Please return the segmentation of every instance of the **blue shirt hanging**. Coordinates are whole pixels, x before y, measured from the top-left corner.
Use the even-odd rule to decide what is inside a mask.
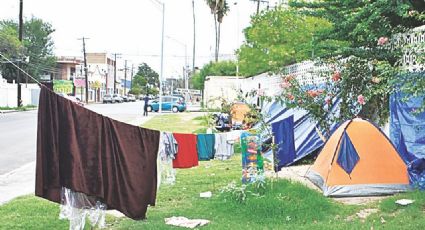
[[[215,135],[213,134],[198,134],[197,137],[197,146],[198,156],[198,160],[209,160],[214,158],[215,152],[214,145],[215,147]]]

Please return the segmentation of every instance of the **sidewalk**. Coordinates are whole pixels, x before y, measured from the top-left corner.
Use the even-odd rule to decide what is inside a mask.
[[[0,205],[4,204],[12,200],[17,197],[25,195],[34,194],[35,186],[35,170],[36,162],[35,161],[26,164],[10,172],[0,175]],[[142,124],[150,119],[155,116],[151,116],[145,117],[140,116],[130,121],[126,121],[126,123],[138,126]]]

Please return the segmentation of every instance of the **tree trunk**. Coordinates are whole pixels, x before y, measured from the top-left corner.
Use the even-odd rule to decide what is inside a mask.
[[[220,44],[221,30],[221,23],[218,23],[218,32],[217,41],[216,60],[217,58],[216,62],[218,61],[219,51]]]
[[[218,29],[217,20],[217,16],[216,12],[214,12],[214,16],[215,30],[215,62],[218,62]]]

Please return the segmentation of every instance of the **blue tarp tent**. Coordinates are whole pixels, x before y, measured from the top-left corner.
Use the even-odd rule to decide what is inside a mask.
[[[279,122],[272,123],[272,130],[273,134],[275,143],[278,143],[276,147],[276,152],[279,153],[281,152],[286,154],[278,154],[273,158],[277,160],[274,166],[274,171],[279,171],[282,167],[287,165],[291,163],[295,160],[296,156],[294,138],[294,118],[295,117],[291,116]]]
[[[291,134],[289,130],[281,131],[282,138],[288,135],[293,135],[294,139],[295,157],[279,148],[277,149],[275,158],[280,159],[277,165],[277,170],[284,166],[288,166],[311,154],[323,146],[324,142],[322,133],[317,126],[317,122],[313,120],[305,110],[294,108],[289,109],[275,101],[264,104],[262,108],[262,113],[265,118],[265,122],[271,126],[275,123],[277,126],[286,119],[292,116],[294,123]],[[269,142],[266,134],[262,133],[262,141],[266,143]],[[332,109],[335,110],[338,106],[338,102],[337,100]],[[265,153],[270,155],[271,149],[266,149]],[[259,128],[261,124],[257,124],[254,128]],[[279,147],[280,143],[275,139],[275,142]],[[336,127],[336,125],[332,125],[331,130]],[[268,132],[264,130],[263,132]]]
[[[404,100],[404,96],[402,92],[397,92],[390,96],[390,138],[400,154],[400,155],[408,166],[409,176],[411,184],[421,189],[425,189],[425,111],[419,114],[415,114],[414,111],[421,107],[423,98],[412,98],[408,100]]]

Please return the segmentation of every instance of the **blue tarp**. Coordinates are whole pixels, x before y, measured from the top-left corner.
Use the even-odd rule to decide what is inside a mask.
[[[415,114],[414,111],[421,107],[423,98],[410,98],[409,100],[405,100],[405,95],[399,91],[390,96],[390,138],[400,155],[408,166],[410,183],[415,186],[421,189],[425,189],[425,116],[425,112]]]
[[[352,171],[359,160],[359,156],[346,131],[345,130],[342,138],[340,147],[338,155],[337,163],[342,167],[347,174],[351,174]]]
[[[275,171],[279,171],[283,167],[293,163],[296,157],[295,149],[294,136],[294,118],[295,117],[291,116],[278,122],[272,123],[272,131],[275,138],[275,143],[277,143],[276,150],[276,158],[277,162],[275,162]]]
[[[412,188],[417,188],[423,190],[425,189],[425,159],[423,158],[418,158],[420,159],[413,160],[408,166],[408,171],[410,184],[414,187]]]
[[[422,103],[423,98],[413,98],[407,101],[403,100],[404,96],[401,92],[397,92],[390,96],[390,139],[396,147],[405,162],[409,163],[416,158],[425,158],[425,112],[418,114],[414,114],[414,111],[420,107]]]
[[[285,166],[291,165],[305,157],[313,153],[324,145],[324,141],[321,137],[322,133],[317,126],[317,122],[312,119],[306,110],[294,108],[289,109],[277,102],[272,102],[263,106],[262,113],[265,118],[266,123],[271,124],[278,122],[293,116],[294,124],[292,133],[282,133],[282,135],[294,135],[295,157],[292,162],[288,162]],[[337,112],[339,100],[336,100],[332,108],[333,113]],[[263,142],[267,142],[267,136],[264,132],[261,136]],[[334,123],[331,127],[332,132],[338,125]],[[261,127],[258,123],[254,128]],[[275,140],[276,145],[280,143]],[[268,150],[267,153],[273,150]],[[278,158],[282,156],[275,156]]]

